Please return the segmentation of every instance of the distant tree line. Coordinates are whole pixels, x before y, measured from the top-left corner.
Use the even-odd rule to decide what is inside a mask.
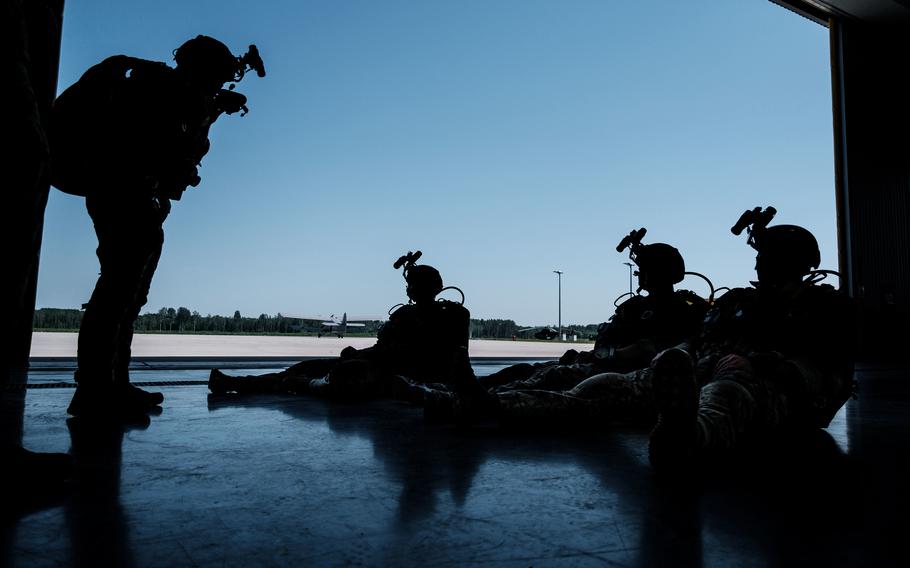
[[[516,335],[519,327],[514,320],[508,319],[471,319],[472,336],[479,338],[510,338]]]
[[[232,316],[212,315],[202,315],[185,307],[173,308],[162,308],[157,312],[150,312],[140,315],[135,325],[135,331],[142,333],[198,333],[221,334],[280,334],[317,335],[322,329],[322,322],[318,320],[304,320],[277,315],[261,314],[257,317],[245,317],[237,310]],[[80,328],[83,311],[76,309],[44,308],[35,311],[34,326],[35,330],[56,331],[74,331]],[[512,319],[471,319],[472,337],[509,339],[520,335],[517,331],[522,328]],[[565,326],[563,331],[574,330],[579,339],[593,339],[596,334],[597,324]],[[366,326],[346,333],[353,336],[375,336],[383,322],[375,320],[363,322]]]
[[[72,309],[45,308],[35,310],[34,317],[34,328],[46,330],[69,330],[78,329],[81,323],[83,313],[82,310]]]
[[[599,323],[595,324],[573,324],[567,328],[577,334],[578,339],[593,340],[596,338],[598,328],[602,324]]]
[[[214,315],[204,315],[184,307],[177,308],[162,308],[157,312],[150,312],[140,315],[135,324],[135,331],[140,332],[185,333],[253,333],[284,334],[319,333],[322,322],[317,320],[304,320],[276,315],[261,314],[257,317],[244,317],[236,310],[232,316]],[[83,311],[74,309],[43,308],[35,311],[34,328],[40,330],[76,330],[80,327]],[[361,328],[366,334],[374,333],[382,322],[367,322],[366,328]]]

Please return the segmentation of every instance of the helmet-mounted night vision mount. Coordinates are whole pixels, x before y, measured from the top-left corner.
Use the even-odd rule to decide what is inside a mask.
[[[227,65],[233,74],[229,81],[231,81],[226,89],[219,89],[214,97],[215,107],[218,111],[229,115],[239,111],[241,117],[249,112],[246,96],[235,91],[236,83],[243,79],[247,72],[253,70],[260,77],[264,77],[266,73],[262,59],[256,46],[251,44],[245,54],[239,57],[234,57],[225,45],[217,40],[204,36],[199,36],[174,51],[175,57],[180,65],[180,51],[200,52],[203,46],[207,47],[211,56],[212,46],[219,46],[223,49],[225,58],[233,58],[233,63]]]
[[[647,234],[647,229],[643,227],[637,230],[632,230],[628,235],[624,237],[616,247],[616,251],[622,253],[627,247],[629,250],[629,258],[634,262],[638,253],[644,245],[641,244],[641,240]]]
[[[632,230],[629,234],[624,237],[616,247],[617,252],[622,253],[625,249],[629,248],[629,257],[638,267],[638,263],[636,259],[638,254],[643,247],[641,243],[642,238],[646,235],[647,229],[643,227],[637,230]],[[614,301],[614,306],[622,298],[628,295],[635,295],[630,292],[623,294]],[[641,292],[641,286],[636,290],[636,294]],[[633,273],[637,276],[640,272],[636,271]]]
[[[238,58],[238,71],[234,81],[240,81],[248,71],[255,71],[258,77],[265,77],[266,73],[263,61],[256,45],[250,44],[246,53]]]
[[[230,83],[227,89],[220,90],[216,97],[219,106],[225,113],[230,114],[239,110],[241,117],[248,113],[249,109],[246,106],[246,97],[243,95],[234,91],[236,87],[236,83],[243,79],[246,73],[251,70],[255,71],[258,77],[265,77],[266,74],[263,61],[256,46],[252,43],[245,54],[237,58],[237,68],[233,80],[234,82]]]
[[[396,270],[403,267],[403,276],[407,279],[407,273],[409,269],[415,265],[417,260],[422,256],[422,252],[418,250],[419,251],[413,252],[409,251],[400,257],[394,262],[393,267]]]
[[[765,207],[767,208],[757,207],[745,211],[731,229],[731,232],[735,235],[740,235],[745,229],[748,235],[747,243],[757,250],[759,245],[757,241],[759,241],[762,234],[778,211],[772,206]]]

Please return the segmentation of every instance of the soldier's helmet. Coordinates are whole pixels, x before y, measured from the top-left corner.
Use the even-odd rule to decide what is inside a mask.
[[[684,260],[678,249],[668,244],[662,243],[654,243],[647,245],[641,246],[636,253],[634,260],[638,266],[640,274],[645,275],[647,282],[654,284],[675,284],[681,282],[685,275],[685,265]]]
[[[803,276],[820,265],[820,253],[817,241],[810,231],[802,227],[794,225],[775,225],[764,229],[755,236],[753,246],[758,252],[757,267],[777,273],[795,277]]]
[[[407,295],[416,301],[427,299],[432,299],[443,290],[443,282],[439,271],[433,267],[428,265],[413,265],[408,268],[405,274],[405,278],[407,283]]]
[[[174,58],[178,67],[194,75],[200,76],[218,83],[219,87],[223,83],[236,80],[242,68],[238,59],[225,44],[211,37],[203,35],[199,35],[184,43],[174,51]]]

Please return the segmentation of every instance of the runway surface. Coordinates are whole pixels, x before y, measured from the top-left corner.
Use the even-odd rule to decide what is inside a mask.
[[[172,334],[137,334],[134,338],[132,349],[134,358],[166,357],[223,359],[227,357],[279,357],[293,359],[316,357],[337,356],[343,348],[349,345],[359,349],[375,344],[376,338],[345,337],[279,336],[208,335]],[[584,342],[519,341],[478,339],[470,341],[469,351],[472,358],[484,357],[499,358],[557,358],[570,348],[590,349],[593,344]],[[72,358],[76,356],[77,333],[34,332],[31,357],[35,359],[54,358]]]

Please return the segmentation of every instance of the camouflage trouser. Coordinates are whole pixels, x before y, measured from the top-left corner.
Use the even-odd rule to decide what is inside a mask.
[[[494,373],[478,378],[481,385],[488,390],[492,390],[520,381],[527,380],[539,371],[558,365],[557,361],[550,361],[531,364],[529,363],[520,363],[509,366]]]
[[[578,423],[595,426],[617,421],[624,422],[653,422],[656,412],[653,402],[651,379],[652,369],[644,369],[628,373],[602,373],[589,377],[569,390],[560,392],[544,390],[508,390],[497,392],[500,411],[500,420],[505,423],[515,422],[530,423],[555,420],[562,424]]]
[[[727,355],[719,360],[708,383],[700,391],[697,421],[697,434],[700,447],[705,450],[721,450],[734,448],[743,438],[795,424],[803,413],[804,393],[815,383],[819,382],[810,369],[791,361],[782,361],[772,368],[756,370],[755,366],[748,358],[737,355]]]
[[[536,368],[534,373],[528,378],[511,382],[497,388],[495,392],[502,392],[508,390],[535,390],[558,391],[567,391],[579,385],[583,381],[599,373],[595,365],[585,364],[562,365],[554,364],[547,364]]]

